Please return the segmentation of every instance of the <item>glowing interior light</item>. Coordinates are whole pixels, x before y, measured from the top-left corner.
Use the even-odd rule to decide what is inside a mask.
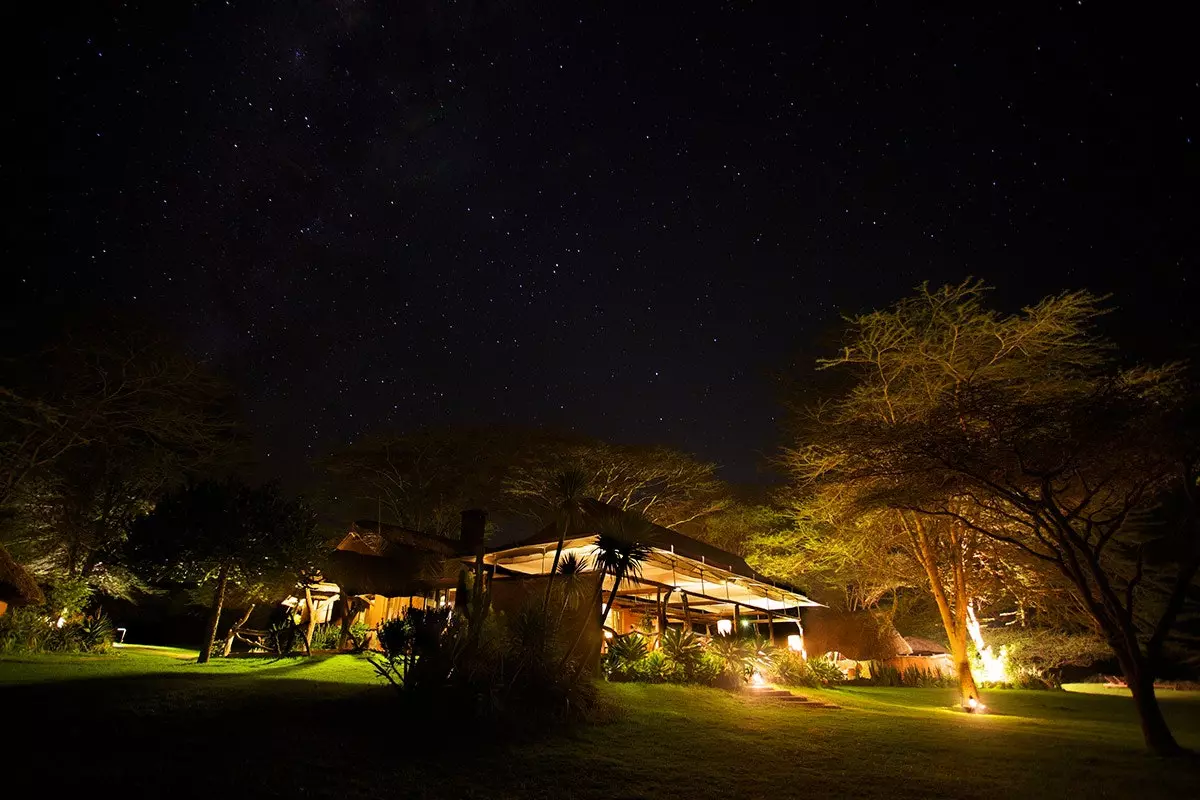
[[[803,640],[801,635],[797,634],[792,634],[787,636],[787,645],[790,650],[798,652],[803,652]]]
[[[605,630],[604,633],[604,638],[607,639],[612,639],[614,636],[613,632],[609,630]]]
[[[750,681],[752,685],[757,686],[762,686],[766,683],[762,675],[757,671],[755,671],[752,676]]]
[[[731,620],[723,619],[717,621],[717,630],[720,635],[730,635],[733,630],[733,624]]]

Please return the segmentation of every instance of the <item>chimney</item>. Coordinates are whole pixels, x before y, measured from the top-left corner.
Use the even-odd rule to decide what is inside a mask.
[[[485,529],[487,517],[487,512],[479,509],[464,510],[461,515],[461,532],[460,536],[463,552],[473,554],[479,552],[483,546]]]

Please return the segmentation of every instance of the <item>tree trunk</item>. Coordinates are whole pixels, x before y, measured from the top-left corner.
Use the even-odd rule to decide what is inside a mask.
[[[257,604],[251,604],[244,614],[230,629],[225,639],[222,656],[227,657],[230,655],[234,641],[239,630],[247,623]]]
[[[954,554],[952,567],[954,600],[952,606],[941,577],[938,559],[922,520],[915,515],[911,526],[901,514],[901,520],[910,533],[914,546],[913,554],[924,569],[951,647],[951,652],[958,675],[961,702],[964,707],[972,708],[979,703],[979,696],[971,668],[967,645],[967,607],[970,600],[967,585],[966,568],[960,543],[955,540],[951,548]]]
[[[342,613],[341,628],[337,648],[339,650],[345,650],[351,639],[351,629],[360,612],[357,611],[354,596],[349,598],[344,598],[340,601],[343,607]]]
[[[310,585],[305,585],[304,589],[305,609],[307,618],[304,622],[304,627],[302,633],[305,652],[305,655],[311,657],[311,644],[312,638],[315,628],[315,619],[314,606]]]
[[[213,603],[209,619],[207,623],[197,663],[207,663],[210,659],[211,651],[216,638],[216,634],[227,588],[229,570],[227,565],[223,565],[219,572],[217,585],[214,591]]]
[[[1186,751],[1177,743],[1164,718],[1155,692],[1153,675],[1146,670],[1134,668],[1135,674],[1131,675],[1129,669],[1123,669],[1137,709],[1145,743],[1148,748],[1157,755],[1167,757],[1179,756]]]

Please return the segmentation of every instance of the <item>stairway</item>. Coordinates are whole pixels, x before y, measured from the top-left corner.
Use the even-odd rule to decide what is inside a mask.
[[[811,708],[829,708],[834,709],[840,707],[834,704],[819,700],[810,699],[803,696],[793,694],[789,691],[763,686],[752,686],[747,688],[746,695],[755,700],[768,700],[777,702],[803,706]]]

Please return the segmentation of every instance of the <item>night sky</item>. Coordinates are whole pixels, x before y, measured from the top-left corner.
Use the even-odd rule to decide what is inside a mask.
[[[1039,4],[1036,12],[941,17],[844,4],[762,3],[613,4],[580,12],[572,3],[475,4],[414,2],[98,3],[55,11],[45,38],[45,148],[48,167],[8,220],[9,317],[120,307],[159,319],[238,383],[267,457],[281,469],[369,429],[450,423],[542,425],[620,440],[665,442],[720,462],[728,478],[754,481],[760,460],[779,440],[775,374],[811,360],[840,315],[888,304],[919,284],[982,276],[1014,308],[1050,292],[1083,287],[1116,294],[1115,331],[1135,349],[1172,355],[1196,336],[1199,64],[1185,21],[1102,3]],[[10,181],[28,165],[11,151],[4,166]]]

